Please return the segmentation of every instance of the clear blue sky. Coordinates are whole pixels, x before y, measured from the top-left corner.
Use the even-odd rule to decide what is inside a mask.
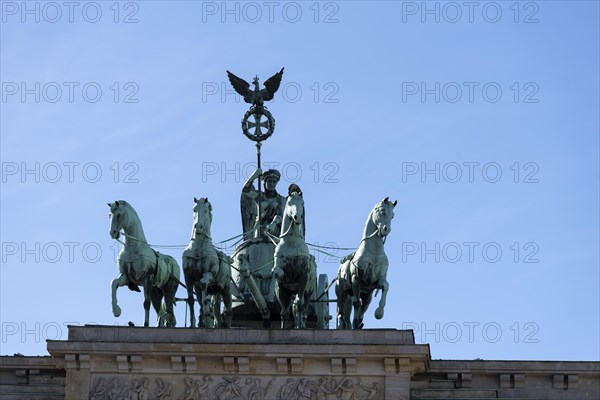
[[[282,169],[281,193],[292,181],[301,185],[306,199],[307,241],[357,247],[367,215],[376,202],[387,196],[398,200],[392,232],[386,243],[391,291],[384,320],[376,321],[370,308],[365,325],[372,328],[414,328],[417,342],[430,342],[433,358],[476,359],[598,360],[600,356],[599,195],[599,7],[597,1],[477,2],[470,8],[461,2],[227,2],[158,1],[77,3],[73,8],[57,3],[2,1],[1,50],[2,265],[0,274],[1,354],[46,354],[44,338],[66,338],[66,324],[143,322],[142,296],[124,288],[118,291],[123,314],[118,320],[111,313],[109,283],[117,274],[114,241],[110,240],[107,202],[125,198],[137,209],[151,244],[186,244],[192,227],[192,197],[208,197],[214,206],[212,235],[215,242],[240,234],[239,192],[255,161],[255,146],[241,134],[240,120],[247,108],[226,84],[226,68],[249,81],[256,73],[263,80],[285,66],[283,85],[269,108],[277,120],[276,132],[263,146],[263,160]],[[338,261],[318,255],[318,272],[334,277]],[[184,323],[184,304],[177,305],[179,325]],[[180,260],[181,250],[162,250]]]

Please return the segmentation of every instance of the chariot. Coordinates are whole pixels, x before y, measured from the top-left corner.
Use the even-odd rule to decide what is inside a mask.
[[[329,302],[337,302],[337,324],[342,329],[362,329],[364,314],[376,290],[382,292],[375,315],[379,319],[383,317],[388,289],[387,275],[388,261],[384,251],[385,240],[391,229],[391,221],[396,204],[387,198],[377,203],[368,216],[361,241],[355,252],[342,259],[335,279],[331,282],[326,274],[318,274],[316,261],[305,241],[305,218],[302,191],[298,185],[290,184],[286,196],[279,195],[275,188],[281,175],[275,170],[261,171],[261,142],[273,135],[275,120],[263,103],[272,99],[281,82],[283,69],[265,82],[265,89],[260,90],[257,77],[253,82],[255,88],[251,91],[249,83],[228,72],[229,79],[236,90],[252,106],[242,119],[242,130],[245,136],[255,142],[257,151],[257,169],[244,185],[240,201],[242,221],[241,243],[229,255],[218,249],[211,237],[212,206],[207,198],[194,198],[192,237],[183,254],[182,262],[185,284],[180,281],[179,267],[173,258],[154,251],[145,238],[140,219],[131,205],[123,200],[109,203],[111,214],[111,237],[117,240],[121,234],[126,238],[118,258],[120,276],[111,283],[113,315],[120,316],[116,293],[118,287],[127,286],[132,290],[144,289],[145,326],[149,326],[149,313],[151,304],[158,314],[159,325],[176,326],[173,306],[178,285],[186,287],[190,327],[259,327],[272,328],[272,321],[281,321],[281,329],[305,328],[328,329],[330,324]],[[336,300],[330,300],[328,292],[332,283],[336,283]],[[194,309],[196,301],[201,308],[197,321]],[[352,308],[355,316],[350,323]]]
[[[275,244],[265,237],[246,240],[236,247],[232,255],[232,283],[234,326],[257,327],[271,327],[271,321],[278,321],[281,317],[281,307],[275,295],[275,288],[276,282],[271,273],[274,262]],[[316,286],[313,290],[307,312],[306,328],[328,329],[332,318],[329,311],[329,280],[327,274],[317,274]],[[314,256],[311,255],[311,262],[315,263]]]

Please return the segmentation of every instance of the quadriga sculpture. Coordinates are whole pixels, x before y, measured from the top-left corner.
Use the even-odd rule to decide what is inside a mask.
[[[116,291],[119,287],[127,286],[130,290],[140,292],[139,286],[143,286],[145,315],[144,326],[149,326],[149,314],[151,303],[159,316],[157,325],[173,327],[177,324],[173,310],[175,296],[180,280],[180,272],[178,264],[173,257],[159,253],[153,250],[147,242],[140,219],[132,206],[125,201],[120,200],[113,203],[109,203],[111,224],[110,235],[114,240],[119,239],[122,229],[124,234],[124,245],[118,256],[118,261],[120,276],[111,282],[112,300],[112,306],[114,317],[120,317],[121,310],[117,303]]]
[[[316,289],[316,265],[308,250],[304,237],[304,203],[301,190],[295,185],[291,185],[284,210],[279,241],[275,249],[272,274],[276,281],[276,295],[281,307],[281,329],[292,328],[289,318],[291,306],[294,305],[294,328],[305,328],[309,302]],[[297,296],[295,302],[293,296]]]
[[[199,326],[208,328],[217,327],[231,327],[232,317],[232,297],[230,289],[231,277],[230,265],[232,261],[228,256],[216,249],[211,240],[212,207],[207,198],[194,199],[194,222],[191,241],[183,253],[183,268],[188,294],[191,327],[196,326],[194,310],[194,290],[200,306],[200,317]],[[220,305],[222,299],[225,309],[222,317],[220,313]]]
[[[390,202],[388,197],[377,203],[367,218],[361,242],[357,251],[343,258],[338,271],[336,287],[338,327],[342,329],[361,329],[363,325],[363,317],[372,299],[373,292],[379,288],[382,292],[378,307],[375,312],[375,318],[382,319],[389,285],[387,281],[388,259],[384,251],[384,245],[386,237],[391,231],[391,222],[394,216],[394,208],[398,202]],[[350,324],[350,317],[353,306],[354,312],[352,326]]]

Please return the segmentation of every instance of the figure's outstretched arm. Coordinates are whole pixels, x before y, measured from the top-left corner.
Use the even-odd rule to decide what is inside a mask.
[[[246,195],[252,198],[258,197],[257,196],[257,194],[253,187],[253,184],[256,179],[259,178],[262,173],[262,170],[258,167],[245,183],[242,189],[242,192]]]

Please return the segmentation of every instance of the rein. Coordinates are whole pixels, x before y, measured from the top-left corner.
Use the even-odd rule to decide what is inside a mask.
[[[375,228],[377,229],[370,235],[362,238],[361,241],[361,242],[372,238],[379,233],[380,233],[380,229],[379,228]],[[385,241],[385,236],[384,239]]]
[[[372,238],[376,235],[381,233],[380,228],[371,220],[373,219],[369,218],[370,222],[373,222],[373,223],[376,227],[375,231],[370,235],[362,238],[361,241],[361,242]],[[387,235],[386,235],[384,236],[383,237],[383,243],[385,246],[386,238],[387,240]]]
[[[267,231],[265,231],[266,236],[270,239],[272,243],[276,246],[278,245],[278,241],[280,238],[274,235]]]
[[[139,238],[133,235],[128,234],[124,232],[119,232],[119,233],[127,238],[128,238],[142,242],[148,244],[146,240]],[[118,239],[114,239],[116,240],[124,245],[126,244]]]
[[[163,248],[186,248],[188,244],[184,245],[166,245],[150,244],[145,240],[141,239],[129,234],[127,234],[121,231],[120,234],[128,238],[139,241],[143,243],[147,244],[152,247]],[[239,238],[248,233],[252,232],[255,229],[251,229],[251,230],[222,241],[214,243],[213,244],[217,245],[229,242],[235,239]],[[125,243],[119,239],[114,239],[118,242],[123,245],[125,245]],[[191,237],[190,241],[194,239]]]
[[[280,238],[284,238],[283,237],[288,235],[290,232],[292,228],[292,226],[296,224],[296,222],[292,220],[288,228],[284,233],[280,235]],[[286,218],[290,218],[291,220],[291,217],[288,217],[286,214]],[[283,222],[282,223],[283,225]]]

